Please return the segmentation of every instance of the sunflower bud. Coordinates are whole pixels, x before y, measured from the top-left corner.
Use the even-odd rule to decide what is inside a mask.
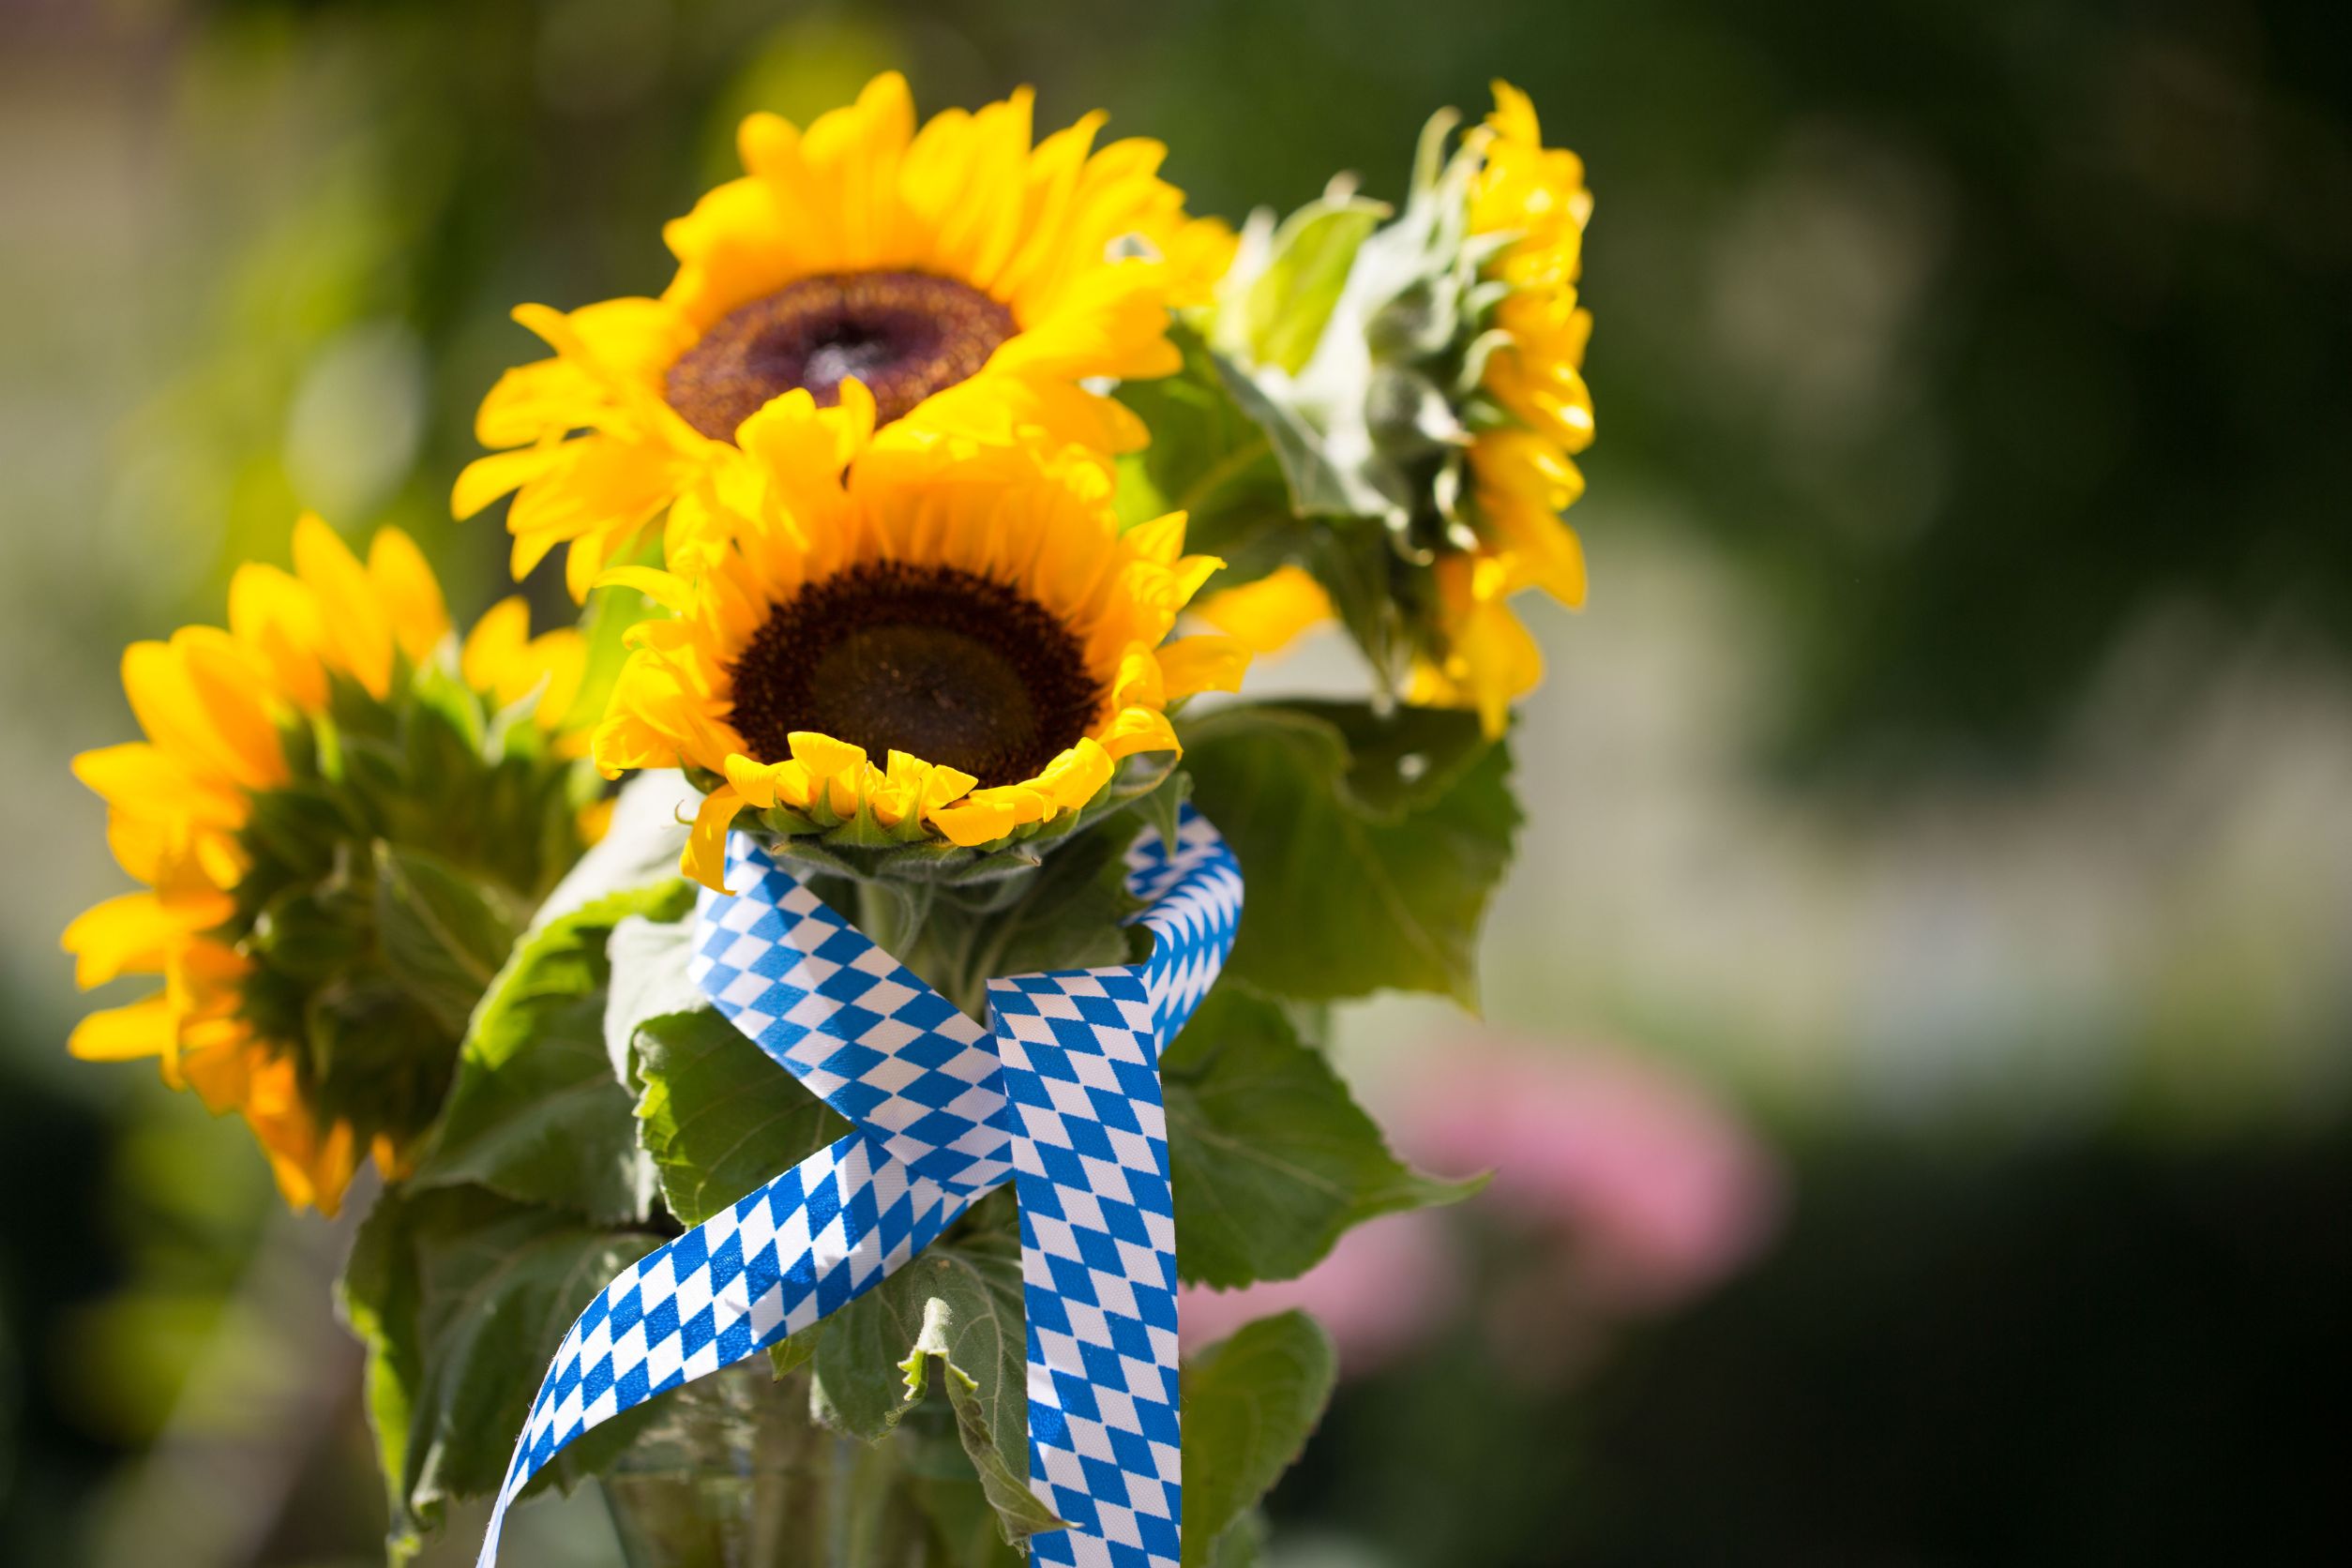
[[[1277,228],[1262,218],[1247,228],[1209,329],[1212,342],[1241,380],[1236,391],[1270,432],[1300,513],[1324,520],[1326,536],[1274,578],[1217,595],[1202,607],[1203,617],[1264,650],[1281,629],[1338,613],[1388,681],[1417,701],[1476,707],[1490,733],[1502,730],[1511,701],[1536,682],[1541,658],[1503,600],[1526,586],[1542,587],[1573,607],[1584,597],[1582,551],[1558,516],[1582,490],[1571,456],[1591,440],[1591,403],[1580,371],[1591,320],[1576,300],[1582,233],[1592,205],[1575,155],[1543,146],[1531,104],[1516,90],[1498,82],[1496,113],[1455,143],[1453,112],[1433,116],[1421,140],[1410,196],[1395,220],[1342,185]]]

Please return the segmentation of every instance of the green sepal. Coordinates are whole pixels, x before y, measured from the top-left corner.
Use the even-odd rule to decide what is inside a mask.
[[[505,962],[523,922],[511,901],[436,854],[379,840],[373,846],[377,930],[386,968],[403,989],[453,1033],[461,1033],[487,988]]]

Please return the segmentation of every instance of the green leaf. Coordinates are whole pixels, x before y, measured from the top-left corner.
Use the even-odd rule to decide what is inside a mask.
[[[405,1479],[414,1425],[414,1401],[424,1378],[423,1350],[417,1330],[418,1283],[405,1226],[401,1197],[387,1190],[354,1234],[351,1254],[335,1290],[340,1318],[368,1351],[362,1389],[364,1405],[377,1445],[388,1505],[387,1560],[397,1568],[419,1551],[429,1520],[419,1519],[411,1506]]]
[[[1359,197],[1335,182],[1333,189],[1287,217],[1274,236],[1267,265],[1250,283],[1240,304],[1244,339],[1251,360],[1295,375],[1311,359],[1344,289],[1361,246],[1391,210],[1385,204]]]
[[[924,1322],[912,1352],[901,1364],[910,1401],[920,1399],[934,1366],[955,1413],[958,1440],[974,1468],[987,1502],[997,1516],[1006,1543],[1011,1545],[1032,1534],[1063,1523],[1030,1490],[1027,1481],[1026,1427],[1004,1429],[1005,1443],[999,1445],[997,1424],[1003,1410],[984,1401],[976,1380],[956,1364],[967,1336],[946,1295],[933,1294],[926,1300]]]
[[[1485,757],[1490,746],[1475,714],[1466,710],[1399,706],[1383,716],[1362,702],[1295,701],[1285,703],[1286,710],[1321,720],[1338,731],[1349,750],[1349,763],[1344,782],[1348,796],[1364,814],[1384,822],[1400,822],[1412,813],[1432,808]]]
[[[850,1125],[715,1009],[648,1019],[635,1036],[636,1070],[642,1087],[637,1102],[638,1139],[653,1160],[668,1207],[684,1225],[697,1225],[850,1131]]]
[[[1265,991],[1303,1001],[1340,1000],[1388,988],[1438,992],[1475,1004],[1475,945],[1488,898],[1508,866],[1520,816],[1508,786],[1510,757],[1504,745],[1485,746],[1468,761],[1452,749],[1420,750],[1446,738],[1440,726],[1410,712],[1382,718],[1359,705],[1343,718],[1336,704],[1307,706],[1237,705],[1219,710],[1185,730],[1185,761],[1199,808],[1219,827],[1241,861],[1246,886],[1243,923],[1226,974]],[[1405,755],[1435,756],[1436,786],[1403,779],[1397,762]]]
[[[458,1073],[438,1129],[411,1179],[418,1188],[476,1184],[513,1199],[576,1209],[603,1223],[642,1219],[653,1196],[652,1171],[639,1146],[631,1097],[617,1079],[604,1046],[603,1021],[611,972],[606,947],[616,925],[631,915],[677,916],[692,905],[687,884],[674,882],[607,897],[555,921],[521,944],[485,998],[460,1054]]]
[[[1336,1372],[1335,1353],[1326,1333],[1304,1313],[1292,1311],[1258,1320],[1192,1358],[1183,1369],[1184,1509],[1183,1563],[1190,1568],[1229,1560],[1219,1549],[1226,1529],[1258,1503],[1302,1451],[1329,1401]]]
[[[1220,556],[1229,564],[1216,581],[1225,586],[1259,578],[1299,548],[1308,527],[1292,510],[1290,490],[1268,429],[1237,399],[1227,374],[1197,334],[1179,324],[1169,334],[1184,354],[1184,367],[1175,376],[1121,384],[1117,396],[1143,419],[1153,436],[1149,447],[1122,460],[1117,500],[1121,520],[1131,526],[1180,509],[1187,514],[1186,547],[1192,552]]]
[[[577,1315],[619,1270],[659,1246],[660,1239],[644,1231],[605,1230],[545,1207],[516,1205],[480,1188],[458,1187],[418,1193],[386,1190],[362,1227],[340,1290],[347,1319],[368,1343],[369,1404],[394,1507],[395,1544],[436,1526],[447,1501],[489,1495],[497,1489],[545,1369]],[[611,1422],[560,1453],[542,1474],[547,1483],[567,1489],[629,1444],[655,1406]]]
[[[818,1346],[814,1365],[831,1420],[867,1441],[880,1441],[918,1406],[935,1363],[955,1411],[957,1432],[1008,1544],[1060,1524],[1027,1487],[1026,1345],[1019,1248],[1012,1200],[1008,1195],[983,1200],[958,1234],[942,1241],[835,1315]]]
[[[1206,1558],[1207,1568],[1259,1568],[1264,1560],[1268,1544],[1268,1527],[1262,1512],[1252,1508],[1244,1512],[1216,1536]]]
[[[779,1380],[812,1361],[825,1325],[825,1319],[820,1319],[771,1345],[767,1350],[772,1375]]]
[[[634,914],[614,926],[606,949],[611,971],[602,1019],[603,1043],[616,1081],[636,1085],[632,1053],[636,1033],[646,1021],[665,1016],[710,1009],[712,1003],[689,972],[696,929],[690,886],[682,882],[674,884],[684,890],[678,919],[650,919]]]
[[[378,839],[375,850],[378,927],[386,967],[405,990],[453,1033],[463,1032],[477,1002],[505,961],[520,924],[490,890],[437,855]]]
[[[1326,436],[1286,401],[1270,395],[1244,368],[1220,355],[1214,364],[1229,398],[1266,436],[1289,491],[1290,511],[1301,517],[1380,517],[1396,505],[1374,481],[1374,473],[1334,462],[1326,448]]]
[[[1184,1279],[1222,1289],[1295,1277],[1320,1260],[1346,1229],[1381,1214],[1458,1201],[1485,1184],[1442,1182],[1415,1172],[1392,1155],[1376,1123],[1357,1106],[1321,1054],[1302,1045],[1279,1006],[1222,985],[1207,998],[1162,1059],[1180,1268]]]
[[[701,795],[675,770],[654,770],[632,776],[616,796],[611,822],[603,838],[586,851],[545,899],[533,919],[531,930],[536,930],[606,895],[641,889],[676,879],[688,831],[677,815],[699,802]]]

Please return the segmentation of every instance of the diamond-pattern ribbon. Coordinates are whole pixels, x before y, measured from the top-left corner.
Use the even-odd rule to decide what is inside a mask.
[[[623,1272],[585,1309],[561,1344],[520,1438],[478,1561],[493,1564],[506,1508],[555,1453],[588,1429],[658,1394],[752,1355],[841,1306],[912,1258],[977,1199],[1011,1179],[1018,1199],[1023,1263],[1031,1490],[1068,1527],[1031,1538],[1037,1560],[1095,1568],[1177,1568],[1181,1510],[1175,1246],[1159,1056],[1214,982],[1234,939],[1243,897],[1238,865],[1213,826],[1187,807],[1172,849],[1149,831],[1128,853],[1128,887],[1146,906],[1136,921],[1154,937],[1141,964],[991,980],[988,1028],[972,1021],[846,921],[743,834],[730,840],[730,896],[702,895],[692,966],[697,984],[746,1035],[852,1123],[854,1131]]]

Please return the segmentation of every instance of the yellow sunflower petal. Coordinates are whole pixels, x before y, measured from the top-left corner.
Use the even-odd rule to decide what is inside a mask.
[[[168,1055],[176,1045],[179,1009],[160,994],[142,1002],[92,1014],[78,1022],[68,1040],[68,1051],[82,1060],[113,1061]]]
[[[1003,837],[1018,824],[1010,804],[994,798],[987,800],[972,799],[931,808],[928,819],[949,841],[960,847],[976,848]]]
[[[76,957],[76,983],[86,990],[128,972],[160,973],[172,942],[188,935],[187,924],[150,891],[118,896],[86,911],[68,925],[60,942],[65,950]]]
[[[788,739],[793,760],[807,767],[812,776],[821,780],[837,778],[862,767],[866,761],[866,753],[863,748],[817,732],[805,731],[790,732]]]
[[[229,616],[231,633],[267,662],[276,688],[299,708],[313,713],[324,708],[328,694],[327,673],[322,661],[327,635],[314,596],[298,580],[273,565],[250,562],[241,565],[230,580]]]
[[[1175,701],[1203,691],[1238,692],[1252,657],[1251,644],[1238,636],[1200,636],[1183,638],[1161,646],[1155,656],[1168,701]]]
[[[512,662],[519,656],[528,639],[529,606],[522,595],[512,595],[494,605],[479,618],[463,641],[460,652],[460,672],[468,686],[478,691],[496,691]]]
[[[1335,611],[1325,589],[1303,568],[1288,565],[1255,581],[1217,593],[1193,607],[1193,613],[1238,640],[1255,654],[1267,655],[1281,651],[1313,626],[1333,618]]]
[[[450,631],[450,621],[439,584],[428,562],[408,535],[396,527],[380,528],[370,544],[368,569],[376,600],[388,620],[396,642],[413,664],[423,664]]]
[[[725,785],[706,795],[698,808],[681,863],[681,871],[688,878],[721,894],[732,892],[725,884],[727,836],[736,815],[746,802],[732,785]]]
[[[1101,738],[1101,748],[1113,760],[1146,751],[1181,751],[1181,746],[1165,714],[1153,708],[1130,707],[1120,711]]]
[[[314,514],[304,513],[294,527],[294,549],[296,574],[317,597],[333,662],[377,700],[384,699],[389,689],[394,642],[391,626],[377,600],[369,576],[339,536]]]

